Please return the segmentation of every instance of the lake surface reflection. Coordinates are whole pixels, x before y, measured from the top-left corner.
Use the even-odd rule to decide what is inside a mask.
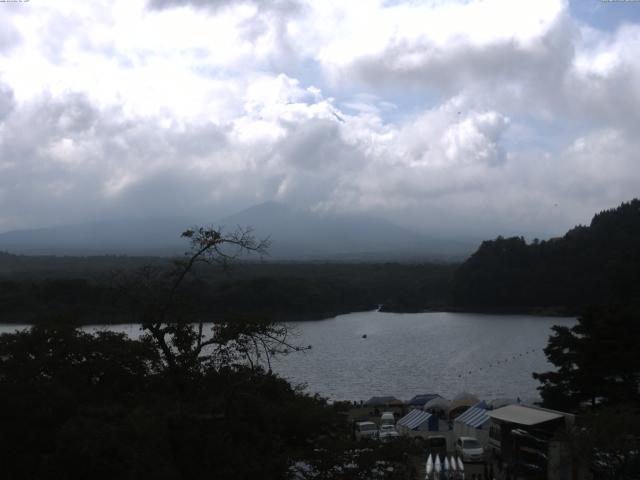
[[[312,345],[312,349],[306,352],[293,354],[278,361],[273,369],[295,383],[306,382],[308,391],[316,392],[334,399],[364,400],[374,395],[393,395],[406,400],[419,393],[437,393],[449,398],[464,390],[486,399],[503,397],[538,398],[537,383],[530,374],[551,369],[542,350],[546,345],[553,325],[573,325],[575,318],[556,318],[514,315],[490,315],[434,312],[414,314],[400,314],[376,312],[359,312],[317,322],[293,322],[289,324],[297,330],[299,344]]]
[[[463,390],[471,392],[484,399],[504,397],[537,398],[537,383],[531,376],[532,372],[542,372],[551,368],[542,350],[546,346],[552,325],[573,325],[576,319],[512,315],[493,315],[434,312],[414,314],[397,314],[372,311],[355,313],[315,322],[291,322],[287,323],[296,334],[296,342],[301,345],[312,345],[312,349],[276,359],[273,366],[274,370],[294,383],[306,383],[308,391],[334,399],[364,400],[374,395],[391,395],[406,400],[419,393],[438,393],[449,398]],[[140,334],[138,325],[130,324],[107,327],[134,337]],[[0,325],[0,333],[25,327]],[[88,331],[104,327],[86,327]]]

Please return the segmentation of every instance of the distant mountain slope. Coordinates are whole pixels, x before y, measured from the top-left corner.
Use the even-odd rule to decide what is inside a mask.
[[[282,204],[268,202],[249,208],[220,222],[230,228],[237,225],[252,226],[257,237],[269,236],[272,241],[270,256],[274,258],[316,259],[329,258],[351,260],[399,259],[412,257],[435,258],[462,258],[471,253],[473,247],[462,242],[435,240],[406,229],[386,220],[364,215],[332,215],[293,209]]]
[[[470,308],[545,308],[562,307],[569,310],[592,304],[605,303],[612,300],[627,302],[640,297],[640,200],[635,199],[616,208],[597,213],[589,226],[578,226],[566,233],[565,237],[527,244],[522,237],[504,238],[483,242],[479,249],[457,270],[452,287],[452,302],[455,306]]]
[[[467,243],[432,239],[408,230],[382,219],[361,215],[340,216],[319,214],[303,210],[294,209],[278,203],[268,202],[253,207],[213,223],[214,226],[225,226],[227,230],[233,230],[237,226],[252,227],[257,238],[271,237],[272,243],[269,254],[272,259],[312,260],[334,259],[346,261],[414,260],[461,260],[471,253],[474,245]],[[184,252],[187,245],[179,236],[185,229],[198,223],[191,219],[145,219],[102,222],[29,230],[12,231],[0,235],[0,251],[33,255],[88,255],[111,254],[146,255],[170,255]]]
[[[35,229],[10,231],[0,235],[0,250],[13,253],[33,255],[92,255],[115,254],[144,255],[163,255],[180,253],[186,249],[187,243],[180,238],[180,233],[193,223],[182,219],[126,219]]]

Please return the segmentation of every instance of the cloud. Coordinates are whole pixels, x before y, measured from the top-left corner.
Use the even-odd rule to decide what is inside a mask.
[[[426,91],[443,101],[464,95],[476,107],[498,109],[509,115],[535,115],[547,120],[562,118],[577,123],[631,125],[637,122],[640,102],[640,71],[633,55],[640,47],[640,24],[628,23],[612,32],[599,31],[572,18],[568,3],[560,0],[533,2],[510,2],[502,0],[451,2],[400,3],[382,8],[375,2],[364,2],[365,8],[343,7],[341,23],[328,21],[334,10],[321,11],[323,41],[315,55],[332,82],[337,85],[359,84],[384,92],[405,88],[413,92]]]
[[[12,89],[7,85],[0,83],[0,123],[10,114],[13,109],[15,105],[14,97]]]
[[[164,213],[175,198],[189,198],[192,203],[197,201],[196,189],[192,185],[208,180],[193,172],[193,159],[215,154],[216,150],[224,146],[224,134],[212,124],[196,125],[182,132],[161,126],[157,119],[129,118],[119,109],[100,110],[84,95],[70,93],[58,98],[43,96],[13,111],[5,120],[0,148],[1,188],[7,198],[13,198],[11,205],[3,208],[3,217],[34,219],[46,223],[49,217],[70,222],[74,218],[90,219],[92,215],[108,213],[123,216]],[[150,195],[143,201],[145,191]],[[174,212],[180,205],[173,205]]]
[[[276,199],[315,210],[360,211],[384,215],[431,232],[488,235],[524,232],[557,234],[594,212],[637,194],[640,174],[635,126],[640,120],[640,69],[635,58],[640,42],[640,26],[632,23],[606,33],[574,19],[565,1],[518,2],[494,0],[408,2],[262,1],[130,0],[74,6],[74,2],[64,1],[0,18],[14,37],[12,48],[0,49],[3,72],[0,85],[0,229],[112,217],[188,215],[197,212],[221,216],[263,201]]]
[[[640,46],[640,24],[625,25],[612,34],[584,28],[582,33],[583,41],[572,62],[570,75],[566,78],[562,91],[566,98],[567,109],[573,118],[588,119],[592,125],[614,125],[620,128],[633,129],[632,125],[640,123],[640,112],[637,107],[640,103],[640,67],[635,60],[635,54]]]
[[[12,21],[11,15],[3,12],[3,15],[0,15],[0,53],[5,53],[19,46],[23,39],[21,34]]]
[[[226,7],[233,6],[243,3],[253,5],[261,9],[274,10],[284,12],[293,10],[300,4],[294,0],[202,0],[150,0],[147,5],[153,9],[161,9],[190,6],[191,7],[215,10]]]
[[[566,19],[564,1],[525,2],[515,3],[502,0],[476,1],[469,2],[429,3],[405,3],[381,8],[374,2],[365,2],[366,8],[344,7],[344,20],[326,34],[327,43],[320,49],[318,56],[323,65],[339,79],[353,75],[367,82],[413,83],[446,89],[459,87],[471,81],[495,80],[512,76],[516,72],[521,76],[534,72],[539,61],[552,60],[560,52],[563,59],[567,54],[558,50],[562,45],[550,40],[564,27]],[[330,29],[336,22],[322,22]]]
[[[301,15],[307,10],[305,4],[300,0],[154,0],[150,0],[147,5],[149,9],[161,11],[169,9],[187,7],[206,12],[215,16],[223,11],[237,28],[238,38],[251,45],[252,53],[261,56],[265,62],[276,69],[291,68],[294,62],[300,60],[297,54],[297,50],[291,43],[289,36],[289,27],[292,20]]]

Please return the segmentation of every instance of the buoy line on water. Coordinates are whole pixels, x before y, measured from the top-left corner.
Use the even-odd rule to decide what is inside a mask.
[[[463,376],[469,376],[478,373],[482,371],[487,371],[492,368],[502,365],[506,364],[512,361],[539,351],[542,349],[531,349],[524,352],[499,360],[493,362],[485,365],[486,366],[468,370],[465,374],[465,372],[458,374],[458,378],[463,378]]]

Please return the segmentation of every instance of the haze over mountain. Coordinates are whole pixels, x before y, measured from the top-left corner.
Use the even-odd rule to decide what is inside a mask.
[[[433,238],[399,226],[387,220],[362,214],[341,215],[317,213],[290,208],[283,204],[274,202],[267,202],[250,208],[222,220],[221,224],[231,227],[238,225],[251,225],[257,236],[268,235],[272,241],[270,255],[275,258],[323,258],[327,257],[350,259],[403,259],[416,258],[447,259],[461,258],[470,254],[477,245],[473,240],[456,240]]]
[[[341,215],[317,213],[289,207],[280,203],[266,202],[212,223],[229,231],[238,227],[252,227],[256,238],[270,238],[269,258],[276,260],[316,260],[320,259],[349,260],[457,260],[468,256],[478,244],[470,240],[456,241],[429,237],[397,225],[387,220],[365,215]],[[125,219],[28,230],[17,230],[0,234],[0,249],[13,253],[49,255],[91,255],[114,254],[141,255],[164,255],[179,254],[185,250],[186,242],[180,238],[180,233],[190,226],[206,223],[192,218],[173,218],[169,219]]]
[[[34,229],[15,230],[0,234],[0,250],[14,253],[32,255],[92,255],[115,254],[144,255],[164,255],[177,253],[185,249],[186,243],[180,239],[180,233],[193,223],[182,219],[122,219]]]

